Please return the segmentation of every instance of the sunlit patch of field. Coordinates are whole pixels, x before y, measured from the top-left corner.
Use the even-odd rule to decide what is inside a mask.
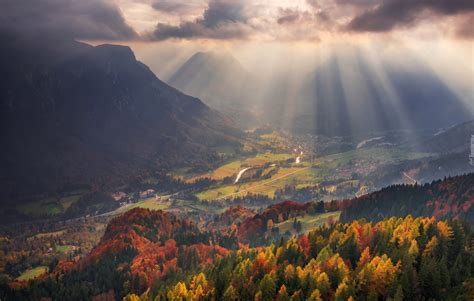
[[[174,175],[176,175],[182,179],[186,179],[188,182],[192,182],[198,179],[203,178],[210,178],[214,180],[220,181],[227,177],[235,177],[241,169],[248,167],[261,167],[266,164],[279,162],[294,158],[295,155],[287,153],[275,153],[265,152],[267,153],[258,154],[254,156],[237,160],[232,161],[219,167],[214,170],[207,173],[196,175],[190,177],[186,177],[182,172],[180,174],[173,172]]]
[[[226,209],[225,207],[215,206],[210,206],[200,202],[198,202],[187,200],[176,200],[173,202],[173,206],[170,206],[167,211],[190,212],[188,211],[202,212],[208,214],[219,214],[225,211]]]
[[[71,252],[72,251],[74,247],[70,245],[58,245],[60,246],[56,246],[55,249],[56,252],[65,253]]]
[[[153,210],[164,210],[168,208],[169,208],[170,204],[167,200],[162,200],[164,199],[159,200],[154,197],[152,197],[139,201],[139,202],[123,206],[112,212],[111,214],[119,214],[125,212],[134,208],[143,208]]]
[[[60,199],[60,202],[64,210],[67,210],[69,207],[80,199],[81,195],[75,195],[66,197]]]
[[[257,143],[262,146],[267,147],[281,149],[285,148],[287,146],[287,142],[284,137],[281,136],[278,132],[274,131],[273,133],[260,135],[260,139]]]
[[[21,281],[26,281],[34,279],[48,272],[48,267],[44,266],[40,266],[24,271],[18,278],[17,276],[16,280]]]
[[[423,153],[408,153],[396,148],[375,147],[371,148],[358,149],[336,154],[320,157],[311,162],[304,159],[298,164],[293,162],[280,167],[277,172],[268,179],[260,178],[237,184],[228,184],[206,190],[195,194],[201,200],[218,200],[244,196],[249,193],[260,194],[273,197],[276,191],[283,188],[287,185],[293,185],[299,188],[310,187],[315,185],[329,176],[344,179],[350,178],[352,172],[369,172],[381,164],[397,162],[425,157],[430,155]],[[244,167],[260,167],[272,162],[283,162],[295,158],[295,154],[283,153],[272,153],[266,152],[243,160],[231,162],[218,168],[212,172],[201,176],[211,177],[216,180],[221,180],[227,177],[234,177]],[[332,187],[334,192],[348,188],[357,188],[361,184],[357,181],[347,180]],[[269,169],[268,167],[262,174],[264,175]]]
[[[323,225],[329,222],[329,221],[334,222],[338,221],[341,213],[340,211],[331,212],[314,215],[306,215],[302,217],[297,217],[296,220],[301,222],[302,228],[302,233],[306,233],[315,228]],[[290,219],[283,222],[273,225],[279,228],[280,233],[284,233],[288,231],[293,234],[297,234],[293,226],[294,219]]]
[[[39,239],[47,237],[57,237],[61,236],[67,232],[63,230],[61,230],[59,231],[49,232],[39,233],[29,238],[29,239],[33,238],[37,238]]]
[[[287,168],[280,168],[277,173],[268,179],[262,179],[240,184],[234,184],[226,185],[201,192],[195,195],[201,200],[214,200],[244,196],[249,193],[256,194],[266,195],[270,197],[273,197],[276,191],[283,188],[289,184],[305,183],[311,185],[320,180],[318,170],[305,167],[291,167]]]
[[[296,156],[294,154],[284,153],[274,153],[266,152],[268,153],[259,154],[254,157],[248,158],[243,161],[241,165],[243,167],[252,166],[262,166],[267,163],[272,163],[281,161],[285,161],[289,159],[293,158]]]

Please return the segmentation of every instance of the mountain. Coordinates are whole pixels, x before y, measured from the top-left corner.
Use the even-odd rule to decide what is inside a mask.
[[[418,130],[423,129],[436,129],[473,119],[473,107],[467,108],[458,98],[429,68],[419,61],[412,59],[409,67],[400,66],[387,62],[383,62],[379,65],[375,65],[365,56],[358,52],[352,57],[347,57],[343,55],[333,55],[303,82],[300,91],[300,97],[296,98],[294,106],[293,129],[298,132],[309,132],[330,135],[346,135],[402,129]]]
[[[422,185],[394,185],[355,199],[343,201],[342,206],[341,221],[346,222],[363,218],[373,221],[377,221],[394,216],[397,217],[403,217],[409,215],[416,217],[421,216],[435,217],[441,219],[449,218],[452,219],[459,219],[474,223],[474,173],[468,174],[431,182],[433,183]]]
[[[440,131],[433,136],[426,140],[421,143],[418,147],[423,151],[434,153],[440,153],[444,154],[451,153],[466,152],[470,149],[471,141],[471,137],[474,133],[474,119],[448,128]]]
[[[256,78],[251,74],[233,57],[229,54],[212,52],[197,52],[184,63],[170,78],[167,82],[172,86],[190,95],[200,98],[208,105],[221,111],[234,118],[240,125],[248,127],[250,123],[255,125],[256,121],[254,113],[255,108],[255,103],[254,99],[258,86]]]
[[[412,57],[407,57],[404,64],[399,64],[383,59],[375,63],[360,50],[354,49],[353,55],[338,51],[314,68],[314,72],[307,74],[282,70],[271,74],[271,78],[258,78],[240,65],[234,58],[227,54],[198,52],[177,70],[167,83],[189,94],[200,98],[212,107],[219,109],[231,116],[241,125],[249,125],[248,115],[241,112],[251,112],[261,123],[270,123],[298,133],[322,134],[332,136],[364,135],[393,130],[435,130],[474,119],[474,106],[467,107],[449,87],[439,79],[427,65]]]
[[[12,300],[39,300],[44,296],[49,296],[56,300],[90,300],[94,296],[111,292],[114,297],[104,300],[122,300],[123,296],[132,291],[136,292],[144,291],[158,283],[166,283],[200,267],[208,266],[227,255],[231,251],[224,246],[236,248],[237,244],[232,242],[232,239],[218,232],[202,231],[192,221],[181,219],[170,213],[139,208],[135,208],[115,218],[109,223],[101,240],[88,255],[79,260],[61,261],[51,268],[51,279],[43,278],[44,282],[37,283],[41,288],[41,292],[23,295],[19,290],[13,289],[9,297],[4,296],[10,290],[0,286],[0,297]]]
[[[241,134],[229,119],[209,108],[198,99],[186,95],[162,82],[143,64],[137,60],[129,47],[110,45],[92,46],[78,42],[51,39],[39,42],[11,38],[0,50],[0,65],[2,69],[0,76],[0,140],[3,146],[0,151],[0,189],[4,195],[13,196],[19,191],[26,194],[96,185],[121,185],[130,179],[145,175],[149,172],[182,165],[205,166],[218,159],[212,147],[226,145],[238,145]]]

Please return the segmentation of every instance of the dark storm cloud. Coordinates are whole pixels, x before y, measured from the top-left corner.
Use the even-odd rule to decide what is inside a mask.
[[[334,0],[335,3],[343,5],[347,5],[356,6],[365,7],[369,6],[374,5],[380,2],[380,0]],[[310,1],[312,0],[307,0]],[[417,0],[412,0],[415,1]]]
[[[437,16],[446,16],[460,14],[474,10],[474,1],[470,0],[388,0],[366,10],[357,16],[348,24],[347,28],[352,31],[383,32],[390,31],[395,28],[400,27],[408,27],[413,25],[420,21],[423,12],[429,11]]]
[[[208,5],[207,9],[204,11],[203,16],[193,21],[187,21],[175,26],[162,23],[158,23],[150,39],[159,40],[164,40],[172,38],[176,38],[180,39],[187,38],[204,38],[221,39],[244,38],[248,33],[247,23],[247,18],[243,1],[229,0],[211,0]]]
[[[110,40],[131,39],[136,38],[137,34],[131,27],[127,25],[121,12],[116,6],[105,0],[34,0],[2,0],[0,3],[0,31],[5,33],[33,35],[61,36],[62,37],[82,39],[106,39]]]

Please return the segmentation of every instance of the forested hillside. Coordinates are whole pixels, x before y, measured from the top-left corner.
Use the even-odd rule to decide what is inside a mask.
[[[393,216],[398,217],[403,217],[407,215],[420,216],[433,216],[437,218],[444,218],[459,219],[474,223],[474,174],[471,174],[453,177],[443,180],[438,180],[428,184],[420,185],[395,185],[361,197],[350,200],[346,200],[342,202],[341,207],[344,208],[341,217],[341,221],[346,222],[358,219],[363,218],[373,221],[376,221]]]
[[[472,284],[469,280],[473,272],[473,256],[470,246],[471,235],[469,228],[459,222],[438,221],[433,218],[416,218],[408,217],[404,219],[391,218],[374,224],[357,221],[347,224],[339,224],[314,230],[307,235],[293,238],[276,246],[252,249],[245,249],[233,252],[197,273],[165,288],[162,283],[156,283],[156,290],[147,291],[140,298],[135,294],[127,296],[126,300],[211,300],[388,300],[447,300],[455,297],[459,300],[471,300]]]
[[[124,297],[128,300],[413,300],[449,300],[455,297],[459,300],[472,300],[474,267],[473,238],[469,225],[460,221],[448,221],[425,217],[388,218],[376,223],[361,220],[348,223],[336,223],[315,228],[308,233],[281,240],[277,244],[257,246],[253,249],[239,243],[235,227],[201,230],[193,223],[168,213],[136,208],[113,220],[109,225],[101,241],[88,256],[80,260],[62,261],[53,266],[50,274],[29,282],[17,281],[0,288],[0,298],[7,300],[39,300],[47,296],[55,300],[120,300]],[[275,213],[292,215],[298,212],[284,209],[297,206],[288,202],[270,208],[248,220],[260,220]],[[307,203],[297,208],[309,207]],[[252,235],[247,235],[246,240],[251,240]]]

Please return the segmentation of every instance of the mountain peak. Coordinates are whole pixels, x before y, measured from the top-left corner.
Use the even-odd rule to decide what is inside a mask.
[[[94,51],[100,54],[108,56],[114,58],[130,60],[136,60],[135,55],[133,52],[130,47],[121,45],[106,44],[102,44],[94,47]]]

